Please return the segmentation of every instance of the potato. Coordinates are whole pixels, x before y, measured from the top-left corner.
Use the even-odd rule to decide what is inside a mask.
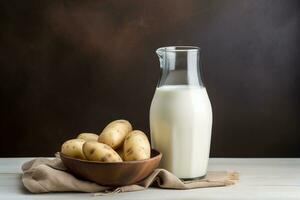
[[[138,130],[134,130],[128,134],[127,135],[124,142],[124,160],[128,161],[137,160],[141,160],[150,158],[151,151],[150,144],[147,137],[143,132]]]
[[[84,143],[83,148],[83,152],[87,159],[90,160],[94,161],[111,162],[122,162],[122,160],[120,156],[109,146],[105,144],[94,141],[88,141]]]
[[[82,139],[71,139],[65,142],[64,142],[61,148],[61,152],[66,155],[72,157],[82,159],[86,159],[85,155],[83,154],[82,147],[83,145],[86,141]]]
[[[98,138],[99,136],[93,133],[82,133],[77,136],[78,139],[82,139],[86,141],[98,141]]]
[[[131,130],[132,132],[132,125],[126,120],[116,120],[110,123],[104,128],[99,137],[98,142],[104,143],[115,149],[119,148],[123,143],[126,136]]]

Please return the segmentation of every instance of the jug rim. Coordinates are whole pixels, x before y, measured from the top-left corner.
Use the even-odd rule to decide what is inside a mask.
[[[183,52],[196,51],[200,51],[201,49],[200,47],[194,46],[168,46],[164,47],[160,47],[155,51],[158,52]]]

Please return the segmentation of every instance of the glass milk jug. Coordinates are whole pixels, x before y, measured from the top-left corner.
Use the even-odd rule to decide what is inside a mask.
[[[172,47],[163,47],[156,50],[159,58],[161,71],[161,76],[159,81],[151,104],[150,115],[151,143],[154,148],[162,152],[163,156],[160,167],[168,170],[173,173],[178,177],[184,179],[189,179],[198,178],[206,175],[210,149],[211,132],[212,124],[212,111],[210,101],[205,87],[201,78],[201,74],[200,49],[197,47],[183,46],[176,46]]]

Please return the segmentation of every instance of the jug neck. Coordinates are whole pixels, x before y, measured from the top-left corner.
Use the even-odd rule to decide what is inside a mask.
[[[161,71],[161,75],[160,79],[158,83],[158,87],[169,85],[181,85],[196,86],[200,86],[204,87],[201,76],[201,72],[202,68],[200,57],[200,48],[191,46],[171,46],[169,47],[162,47],[156,50],[156,52],[159,58]]]

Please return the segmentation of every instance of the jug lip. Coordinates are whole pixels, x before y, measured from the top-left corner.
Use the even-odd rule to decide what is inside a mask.
[[[167,46],[165,47],[161,47],[156,50],[156,52],[182,52],[195,51],[199,51],[202,49],[196,46]]]

